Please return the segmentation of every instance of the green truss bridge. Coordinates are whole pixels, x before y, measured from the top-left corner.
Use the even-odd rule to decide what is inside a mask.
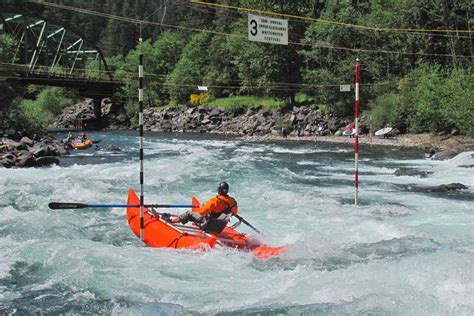
[[[18,80],[26,84],[33,84],[66,87],[76,89],[81,96],[99,99],[111,96],[114,90],[123,84],[121,81],[113,79],[112,73],[108,69],[104,56],[98,48],[88,46],[83,38],[59,25],[52,24],[45,20],[24,15],[22,8],[25,3],[38,1],[0,0],[0,33],[6,33],[15,39],[15,48],[13,56],[9,62],[0,63],[0,76],[9,80]]]

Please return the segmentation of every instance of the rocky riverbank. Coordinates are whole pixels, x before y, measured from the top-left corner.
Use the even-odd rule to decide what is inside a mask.
[[[280,109],[268,109],[255,107],[247,109],[242,107],[237,107],[227,110],[217,108],[197,107],[184,109],[152,108],[144,110],[144,124],[145,130],[161,132],[191,132],[214,133],[227,133],[241,136],[245,138],[258,140],[265,139],[308,140],[326,142],[337,142],[354,143],[354,138],[342,136],[342,132],[351,124],[352,120],[337,118],[330,114],[324,114],[316,106],[300,106],[288,110]],[[360,122],[360,144],[382,145],[402,147],[418,147],[434,158],[439,159],[445,159],[464,151],[474,150],[474,139],[458,135],[408,134],[400,134],[395,130],[385,137],[373,136],[366,118],[362,116]]]
[[[7,168],[14,167],[41,167],[59,164],[59,159],[56,157],[68,153],[61,141],[45,136],[33,135],[31,138],[27,135],[23,135],[16,133],[7,137],[2,137],[0,140],[0,165]]]
[[[205,106],[189,107],[180,107],[148,108],[144,110],[144,127],[145,131],[166,132],[187,132],[232,134],[249,139],[277,139],[306,140],[333,142],[353,142],[352,138],[342,136],[342,132],[352,123],[352,119],[339,118],[329,113],[322,112],[315,104],[288,108],[278,108],[272,109],[260,107],[250,107],[236,106],[229,108],[213,108]],[[387,138],[372,136],[369,123],[366,117],[362,116],[359,123],[360,144],[385,145],[403,147],[418,147],[436,158],[442,159],[450,157],[462,151],[474,150],[474,140],[457,135],[407,134],[399,134],[395,129]],[[97,109],[93,108],[91,100],[86,100],[78,104],[67,107],[52,126],[56,127],[73,127],[79,120],[83,126],[101,126],[105,129],[131,129],[130,125],[123,110],[109,99],[102,99],[99,119]]]

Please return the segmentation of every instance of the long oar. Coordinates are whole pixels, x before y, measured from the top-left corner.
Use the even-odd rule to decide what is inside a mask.
[[[140,204],[90,204],[76,203],[56,202],[52,202],[48,204],[49,208],[54,209],[71,209],[94,208],[100,208],[121,207],[140,207]],[[191,205],[173,204],[145,204],[144,207],[165,208],[198,208],[198,206]]]
[[[233,215],[236,217],[245,224],[251,228],[255,231],[260,234],[260,231],[256,228],[253,226],[243,218],[242,217],[238,215]]]

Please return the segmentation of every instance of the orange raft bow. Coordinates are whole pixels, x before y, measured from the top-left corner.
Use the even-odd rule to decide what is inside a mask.
[[[76,141],[72,141],[70,142],[70,146],[75,149],[85,149],[91,147],[93,143],[92,139],[88,139],[84,142]]]
[[[231,227],[226,226],[221,233],[206,233],[199,228],[193,225],[185,225],[169,223],[152,215],[146,207],[144,213],[144,243],[151,247],[163,248],[164,247],[171,248],[203,250],[204,251],[210,248],[225,246],[246,251],[252,251],[257,258],[265,260],[279,255],[285,251],[287,247],[273,247],[262,244],[256,240],[244,234],[240,233]],[[127,220],[130,227],[136,236],[140,236],[140,207],[127,207]],[[128,205],[139,205],[140,201],[134,190],[130,189],[128,196]],[[191,204],[200,206],[199,202],[194,196]]]

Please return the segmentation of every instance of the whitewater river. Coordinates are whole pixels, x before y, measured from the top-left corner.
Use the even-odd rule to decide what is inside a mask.
[[[214,196],[218,182],[225,180],[230,183],[230,194],[238,200],[240,214],[262,232],[260,239],[271,245],[288,245],[288,251],[278,258],[260,261],[250,253],[229,249],[215,249],[205,252],[147,248],[133,235],[126,221],[125,209],[115,208],[71,210],[50,210],[47,204],[52,201],[95,203],[125,203],[128,188],[139,189],[138,140],[135,133],[103,133],[93,134],[95,139],[102,139],[99,147],[61,157],[61,165],[50,168],[26,169],[0,169],[0,314],[22,315],[27,314],[202,315],[339,315],[343,314],[440,315],[474,315],[474,170],[457,166],[474,163],[469,153],[444,161],[425,160],[421,151],[363,145],[360,150],[360,206],[353,206],[353,173],[354,157],[352,145],[306,142],[252,142],[199,135],[147,134],[145,142],[145,203],[189,204],[192,194],[202,201]],[[452,193],[429,193],[428,187],[452,182],[464,183],[469,189]],[[432,172],[427,178],[396,176],[392,174],[399,167],[414,168]],[[111,154],[105,150],[108,144],[117,144],[123,151]],[[239,230],[252,234],[248,227],[241,225]]]

